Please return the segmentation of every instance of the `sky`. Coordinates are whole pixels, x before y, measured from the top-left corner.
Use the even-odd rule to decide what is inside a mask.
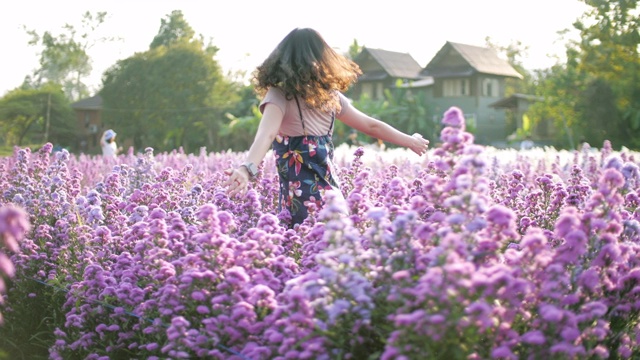
[[[25,77],[38,67],[39,47],[31,46],[25,28],[41,34],[48,30],[54,36],[64,33],[63,26],[71,23],[80,33],[82,14],[88,12],[107,11],[107,19],[91,37],[95,40],[105,37],[117,38],[117,41],[103,42],[95,41],[89,51],[94,71],[85,82],[95,92],[100,86],[102,73],[119,60],[127,58],[138,52],[145,52],[158,31],[161,21],[174,10],[180,10],[195,32],[202,35],[220,49],[216,58],[225,72],[234,73],[241,71],[250,72],[265,59],[285,35],[297,27],[310,27],[318,30],[328,43],[342,53],[346,53],[354,40],[360,45],[372,48],[408,53],[422,66],[426,65],[447,41],[480,46],[486,46],[486,38],[490,38],[493,43],[504,46],[517,42],[528,48],[523,64],[529,70],[549,67],[563,57],[566,40],[557,33],[570,28],[569,38],[576,38],[572,25],[587,9],[583,2],[578,0],[428,0],[424,1],[406,0],[381,1],[363,0],[325,0],[312,2],[300,0],[226,0],[222,1],[188,0],[57,0],[14,0],[0,12],[0,36],[3,53],[0,57],[0,96],[20,85]]]

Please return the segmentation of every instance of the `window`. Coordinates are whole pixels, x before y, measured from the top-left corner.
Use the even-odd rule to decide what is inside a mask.
[[[368,82],[366,83],[362,83],[361,88],[361,96],[366,95],[370,99],[375,100],[379,100],[384,99],[384,84],[380,82]]]
[[[376,95],[375,99],[378,100],[380,100],[384,99],[384,88],[382,83],[378,83],[376,86]]]
[[[482,80],[482,91],[483,96],[488,97],[498,97],[499,95],[499,83],[497,79],[493,79],[487,78]]]
[[[371,83],[362,83],[361,90],[361,96],[364,95],[371,99],[373,98],[373,84]]]
[[[448,79],[443,81],[443,96],[448,97],[457,97],[466,96],[470,95],[470,83],[469,79]]]

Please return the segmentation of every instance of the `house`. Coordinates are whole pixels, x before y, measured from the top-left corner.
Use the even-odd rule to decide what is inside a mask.
[[[507,112],[508,116],[515,119],[514,124],[513,133],[517,129],[525,129],[536,143],[541,144],[551,144],[554,138],[552,121],[549,119],[539,119],[534,123],[524,124],[526,117],[526,113],[532,104],[539,101],[543,101],[543,98],[539,96],[517,93],[502,98],[491,104],[489,106],[496,109],[501,109]]]
[[[78,147],[81,152],[90,153],[96,153],[100,151],[100,139],[104,130],[103,127],[101,118],[102,102],[100,95],[96,95],[91,97],[82,99],[71,104],[71,106],[76,113],[78,129]]]
[[[372,91],[376,100],[385,88],[405,88],[415,96],[423,96],[428,104],[431,118],[425,121],[439,121],[446,110],[453,105],[462,109],[469,125],[473,130],[477,144],[491,144],[504,141],[513,131],[513,125],[508,124],[504,109],[489,106],[505,96],[506,78],[520,79],[524,78],[507,61],[499,57],[494,49],[450,42],[446,42],[427,65],[416,70],[415,64],[409,60],[410,56],[385,51],[366,49],[367,53],[353,60],[364,70],[352,94],[354,98]]]
[[[363,72],[349,94],[352,98],[360,98],[364,96],[374,100],[380,100],[384,99],[384,90],[390,88],[396,87],[397,83],[406,83],[410,81],[421,79],[423,77],[419,74],[422,69],[421,65],[409,54],[377,49],[372,49],[364,47],[354,60],[359,66]]]

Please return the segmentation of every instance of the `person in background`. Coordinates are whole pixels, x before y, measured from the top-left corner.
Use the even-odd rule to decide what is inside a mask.
[[[521,142],[520,147],[521,150],[528,150],[533,148],[535,144],[534,143],[532,140],[530,135],[527,135],[523,141]]]
[[[116,157],[118,153],[118,149],[116,141],[116,133],[111,129],[107,129],[103,134],[101,138],[100,143],[102,148],[102,152],[104,157]]]
[[[381,121],[365,114],[355,108],[343,94],[356,81],[361,71],[356,63],[333,50],[316,30],[308,28],[296,28],[290,32],[256,70],[253,75],[254,88],[262,98],[259,108],[262,116],[256,135],[243,163],[224,171],[228,177],[223,184],[229,190],[229,196],[245,192],[249,181],[258,175],[258,167],[269,149],[273,148],[279,179],[279,210],[287,209],[292,219],[287,225],[291,228],[303,222],[308,215],[308,204],[322,208],[325,190],[337,190],[336,194],[341,194],[333,158],[334,149],[332,135],[336,118],[348,126],[367,135],[408,148],[420,156],[427,151],[429,142],[419,134],[408,135]]]

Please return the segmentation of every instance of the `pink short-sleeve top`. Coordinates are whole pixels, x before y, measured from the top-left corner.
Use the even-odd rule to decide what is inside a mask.
[[[309,135],[318,136],[327,135],[330,129],[332,121],[332,114],[324,112],[320,110],[309,108],[302,99],[298,99],[304,123],[304,129],[301,121],[297,103],[295,99],[287,100],[282,90],[272,87],[267,92],[259,107],[262,114],[267,103],[275,104],[284,114],[279,133],[286,136],[298,136]],[[341,112],[334,115],[337,119],[350,105],[349,101],[343,94],[338,92],[341,106]]]

